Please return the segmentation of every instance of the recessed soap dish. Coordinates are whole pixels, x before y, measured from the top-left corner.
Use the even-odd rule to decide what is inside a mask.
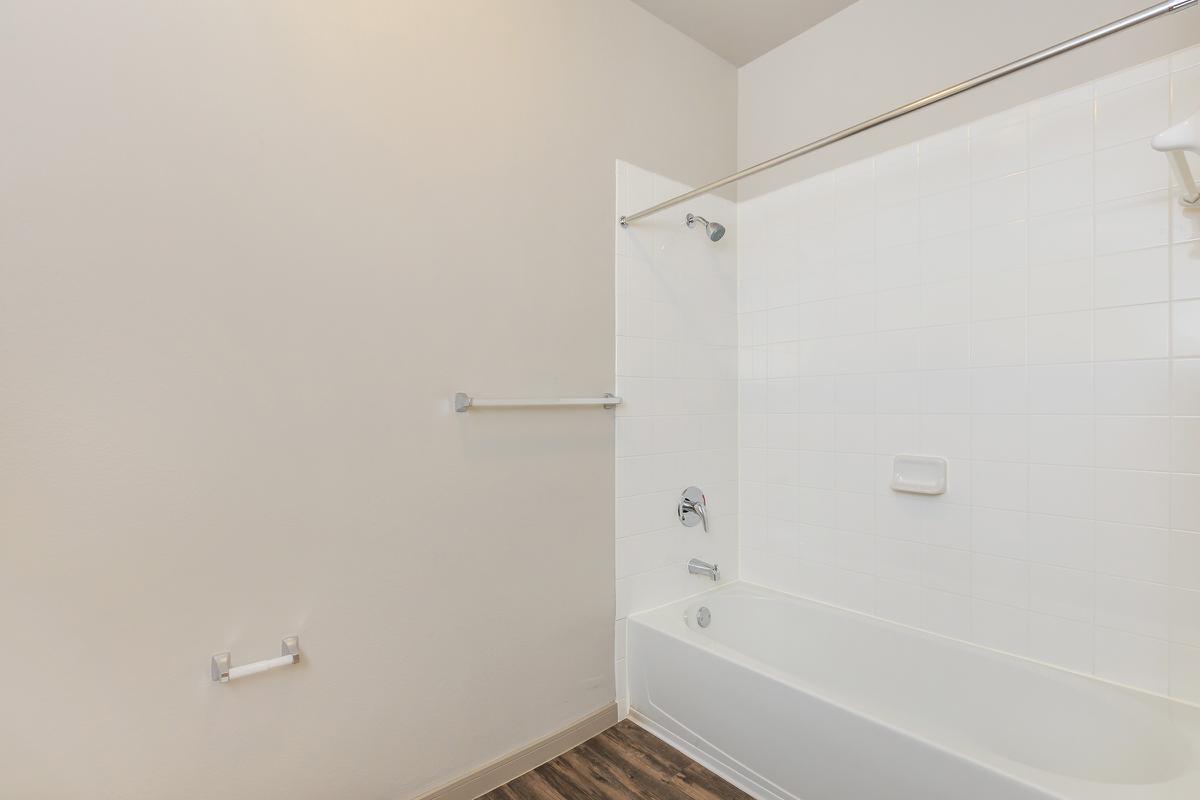
[[[938,457],[907,455],[898,455],[894,457],[891,486],[894,491],[931,495],[943,494],[947,487],[947,463],[945,459]]]

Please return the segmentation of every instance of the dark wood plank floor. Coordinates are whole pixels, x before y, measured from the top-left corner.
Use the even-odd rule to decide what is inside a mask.
[[[623,800],[627,798],[645,798],[649,800],[751,800],[750,796],[739,790],[633,723],[625,720],[554,760],[483,796],[479,800]]]

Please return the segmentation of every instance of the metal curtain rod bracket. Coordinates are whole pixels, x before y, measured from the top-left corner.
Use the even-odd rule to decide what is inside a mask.
[[[600,406],[606,409],[611,409],[622,403],[624,399],[608,392],[600,397],[550,398],[484,398],[474,397],[459,391],[453,398],[455,412],[465,412],[473,408],[569,407]]]
[[[1166,0],[1143,10],[995,69],[954,85],[870,119],[772,158],[640,211],[620,217],[619,222],[622,227],[642,218],[656,213],[838,142],[961,93],[985,84],[1056,56],[1169,13],[1182,10],[1196,4],[1199,0]]]

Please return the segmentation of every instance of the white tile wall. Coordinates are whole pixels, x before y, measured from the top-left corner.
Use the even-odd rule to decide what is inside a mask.
[[[1200,49],[1126,71],[745,202],[738,207],[738,297],[742,573],[744,578],[1200,703],[1200,213],[1175,204],[1165,158],[1149,149],[1148,137],[1200,107]],[[679,411],[700,412],[729,444],[731,337],[725,331],[695,340],[720,351],[723,371],[696,373],[698,405],[660,386],[681,379],[649,356],[662,334],[679,343],[682,329],[630,318],[622,326],[629,388],[621,441],[620,613],[690,589],[678,572],[682,558],[707,552],[730,559],[716,537],[706,552],[669,523],[675,484],[692,480],[670,456],[689,446],[686,435],[665,448],[656,437],[659,425],[704,425]],[[684,233],[668,211],[663,244],[627,241],[626,271],[684,278],[671,247],[687,246],[688,277],[707,280],[696,260],[721,256]],[[886,483],[892,455],[901,452],[931,453],[948,458],[950,490],[940,498],[898,495]],[[702,301],[683,304],[654,277],[622,277],[622,307],[679,319],[689,310],[722,307],[718,281]],[[718,448],[699,461],[723,514],[729,512],[732,454]],[[649,177],[629,174],[645,197]]]
[[[617,696],[625,714],[624,622],[628,614],[654,607],[711,588],[711,581],[687,573],[686,562],[693,557],[718,563],[726,580],[738,577],[737,404],[736,205],[719,197],[703,197],[683,208],[649,218],[617,232],[617,392],[625,399],[616,416],[617,508],[616,512]],[[645,207],[691,188],[618,161],[617,178],[619,213]],[[689,485],[698,485],[705,493],[711,517],[709,533],[701,527],[683,528],[675,514],[679,495]],[[699,230],[688,230],[683,219],[688,210],[727,225],[729,231],[721,241],[712,244]]]

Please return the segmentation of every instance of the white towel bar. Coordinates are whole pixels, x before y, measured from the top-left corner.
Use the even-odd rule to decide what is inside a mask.
[[[231,680],[263,672],[280,667],[298,663],[300,659],[298,636],[294,635],[285,637],[281,642],[281,656],[274,658],[255,662],[231,668],[231,652],[226,652],[213,655],[211,662],[211,675],[214,682],[226,683]]]
[[[454,407],[456,412],[464,412],[473,408],[558,407],[600,406],[604,408],[611,409],[622,403],[622,398],[609,393],[601,397],[557,398],[478,398],[459,392],[454,395]]]

